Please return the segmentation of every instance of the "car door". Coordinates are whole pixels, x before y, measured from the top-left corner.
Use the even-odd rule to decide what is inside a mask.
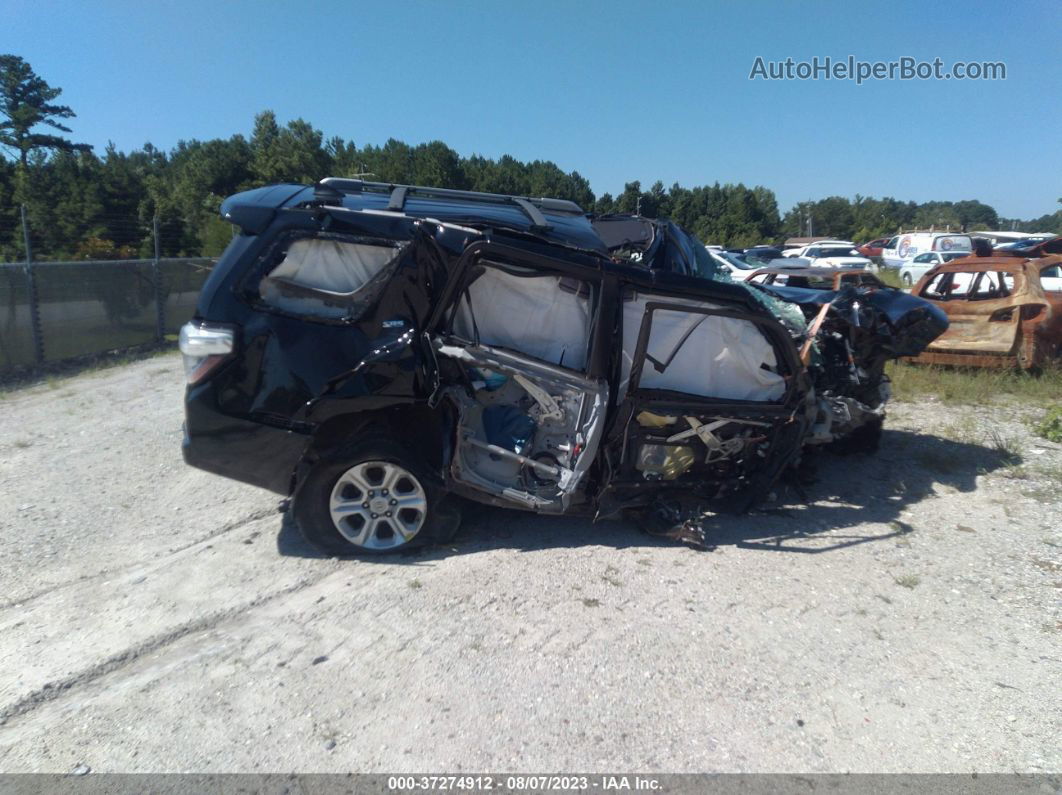
[[[457,490],[473,491],[500,504],[560,514],[568,509],[584,485],[602,439],[610,396],[609,383],[595,354],[605,333],[599,314],[602,304],[599,266],[581,265],[509,245],[490,243],[474,246],[461,258],[431,331],[440,369],[440,399],[452,411],[454,447],[447,467]]]
[[[620,363],[616,386],[616,410],[611,423],[602,462],[604,488],[598,498],[598,516],[609,516],[624,507],[649,502],[671,488],[691,491],[708,500],[740,507],[767,488],[800,447],[804,427],[796,408],[805,393],[805,374],[791,337],[774,317],[759,307],[735,304],[732,300],[690,290],[677,295],[646,285],[624,284],[620,293],[619,347]]]
[[[929,270],[937,263],[935,260],[936,255],[927,253],[918,255],[913,258],[909,267],[913,279],[916,283]]]
[[[997,270],[939,272],[923,288],[920,295],[938,303],[948,316],[950,325],[947,331],[930,345],[928,350],[934,352],[998,355],[1012,355],[1020,340],[1021,297],[1025,287],[1023,274]]]

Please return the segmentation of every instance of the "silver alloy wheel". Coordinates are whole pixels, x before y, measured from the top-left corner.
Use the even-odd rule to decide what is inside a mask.
[[[384,550],[399,547],[411,540],[421,529],[427,517],[428,504],[426,492],[416,477],[403,467],[389,461],[367,461],[351,467],[338,478],[330,497],[330,513],[337,531],[353,545],[371,550]]]

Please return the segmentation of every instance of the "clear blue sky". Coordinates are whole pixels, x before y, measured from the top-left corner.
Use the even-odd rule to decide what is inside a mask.
[[[331,136],[380,145],[390,136],[412,143],[440,138],[461,153],[552,160],[587,177],[596,193],[619,192],[625,181],[761,184],[776,191],[782,211],[801,199],[860,194],[916,200],[981,199],[1008,217],[1032,218],[1056,210],[1062,193],[1062,1],[1050,0],[1011,2],[796,2],[605,2],[386,2],[243,1],[111,2],[0,0],[0,51],[22,55],[47,81],[64,89],[62,99],[77,112],[74,137],[103,149],[109,139],[124,150],[150,142],[165,149],[184,139],[250,135],[254,113],[271,107],[282,121],[301,116]],[[868,60],[900,58],[1005,61],[1006,81],[763,82],[747,79],[754,59],[846,57]]]

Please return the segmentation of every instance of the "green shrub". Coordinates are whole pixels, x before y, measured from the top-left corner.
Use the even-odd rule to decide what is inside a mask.
[[[1043,419],[1034,426],[1034,432],[1038,435],[1052,442],[1062,443],[1062,404],[1057,404],[1048,408]]]

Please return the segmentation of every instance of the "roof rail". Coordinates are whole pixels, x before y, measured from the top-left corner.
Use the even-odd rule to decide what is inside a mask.
[[[390,193],[387,210],[402,211],[409,195],[484,202],[496,204],[501,203],[515,205],[527,215],[533,227],[548,229],[550,225],[541,210],[578,215],[585,215],[584,211],[577,203],[561,199],[520,197],[508,195],[442,188],[402,185],[326,176],[315,184],[315,195],[326,200],[338,198],[337,194]]]

